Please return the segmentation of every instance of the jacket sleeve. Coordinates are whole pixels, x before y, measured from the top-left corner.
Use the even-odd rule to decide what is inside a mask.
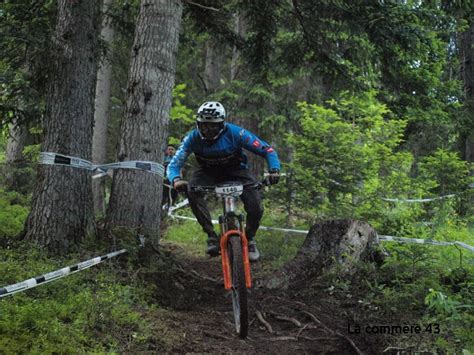
[[[276,169],[280,170],[280,162],[277,154],[273,147],[266,142],[250,132],[242,128],[241,128],[239,133],[239,137],[242,147],[247,150],[253,153],[261,156],[265,158],[267,162],[269,170]]]
[[[170,162],[167,168],[167,177],[171,184],[176,177],[181,177],[181,170],[188,157],[192,153],[191,144],[191,133],[184,138],[177,151]]]

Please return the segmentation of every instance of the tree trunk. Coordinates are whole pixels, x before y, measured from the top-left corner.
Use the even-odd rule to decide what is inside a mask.
[[[26,192],[22,188],[28,185],[25,179],[29,178],[24,174],[21,173],[22,169],[26,167],[26,162],[23,153],[23,148],[25,147],[28,137],[28,131],[26,127],[13,122],[9,128],[9,135],[6,150],[6,163],[4,168],[5,170],[4,174],[6,187],[10,190],[20,192]]]
[[[94,120],[93,149],[92,147],[92,161],[97,164],[106,162],[107,131],[108,125],[111,88],[111,77],[112,67],[109,60],[110,53],[108,50],[106,55],[103,59],[98,72],[97,77],[95,105]],[[92,186],[94,205],[94,211],[96,215],[105,215],[105,179],[96,179],[92,181]],[[104,0],[103,9],[103,18],[101,36],[109,50],[112,44],[114,36],[114,31],[110,19],[107,15],[107,11],[112,4],[114,0]]]
[[[41,150],[74,156],[90,160],[91,156],[93,123],[93,111],[97,65],[97,43],[99,2],[92,0],[75,1],[59,0],[58,5],[58,19],[53,41],[54,45],[53,62],[54,68],[47,99],[44,121],[44,135]],[[39,165],[38,170],[38,178],[33,195],[32,208],[26,223],[26,238],[56,254],[64,254],[76,249],[87,234],[95,231],[91,190],[91,179],[89,171],[65,166]]]
[[[239,49],[234,44],[232,55],[230,71],[230,80],[237,80],[240,72],[241,64],[241,54]],[[240,13],[236,15],[235,14],[234,30],[239,36],[244,37],[246,32],[246,26],[243,15],[244,14]]]
[[[460,34],[461,73],[464,85],[465,101],[465,106],[467,111],[466,115],[469,121],[461,134],[464,145],[464,152],[465,160],[470,163],[474,162],[474,126],[472,118],[474,115],[474,15],[468,13],[465,20],[468,20],[469,26],[466,31]]]
[[[302,246],[294,259],[285,265],[281,270],[263,282],[268,288],[288,288],[291,284],[304,282],[336,267],[339,275],[352,274],[356,269],[356,263],[360,261],[380,261],[382,257],[381,253],[374,248],[377,242],[375,230],[365,222],[349,220],[335,220],[314,224],[310,230]]]
[[[215,92],[219,86],[221,78],[221,69],[223,64],[224,56],[223,57],[224,46],[217,41],[212,39],[210,39],[206,44],[204,82],[205,84],[206,96]]]
[[[260,136],[259,122],[260,118],[257,113],[258,109],[263,107],[264,103],[260,102],[255,102],[255,97],[249,97],[241,96],[237,103],[237,115],[232,118],[232,122],[246,129],[256,135]],[[241,63],[241,59],[242,55],[236,46],[234,45],[230,71],[231,80],[236,80],[251,81],[251,76],[248,67],[245,63]],[[263,177],[264,163],[260,157],[248,152],[248,159],[249,169],[258,179]],[[234,28],[238,35],[245,39],[247,31],[247,26],[244,13],[239,13],[235,18]],[[242,111],[242,116],[238,113]],[[266,140],[264,136],[260,138]]]
[[[182,10],[182,2],[178,0],[162,0],[158,1],[142,0],[132,52],[132,58],[127,91],[128,97],[121,129],[121,135],[118,151],[118,160],[146,160],[159,162],[163,161],[163,154],[167,138],[169,117],[172,101],[172,91],[174,84],[176,59]],[[142,233],[152,237],[153,243],[158,243],[159,236],[162,190],[162,177],[145,172],[124,169],[115,171],[110,200],[107,212],[107,229],[121,226],[131,229],[140,228]]]

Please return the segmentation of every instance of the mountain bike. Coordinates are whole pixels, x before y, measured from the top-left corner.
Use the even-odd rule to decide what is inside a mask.
[[[249,323],[247,289],[251,288],[252,284],[249,257],[248,252],[248,242],[245,233],[245,219],[243,214],[236,214],[236,203],[237,199],[243,192],[243,188],[261,188],[263,184],[258,182],[254,183],[244,184],[237,182],[227,182],[213,186],[189,186],[190,191],[207,193],[213,192],[222,200],[223,210],[223,215],[219,216],[220,234],[220,244],[222,265],[225,289],[231,292],[235,325],[236,330],[241,339],[247,337]]]

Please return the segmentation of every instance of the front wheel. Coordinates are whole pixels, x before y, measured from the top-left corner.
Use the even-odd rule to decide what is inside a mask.
[[[239,235],[230,236],[228,246],[232,280],[232,286],[231,290],[232,294],[233,310],[236,330],[240,337],[241,338],[246,338],[248,331],[248,309],[247,290],[245,280],[245,276],[242,253],[242,245]]]

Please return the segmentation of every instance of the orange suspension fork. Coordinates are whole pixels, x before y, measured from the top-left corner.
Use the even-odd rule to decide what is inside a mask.
[[[225,289],[227,290],[231,289],[232,285],[232,281],[229,256],[227,247],[229,238],[232,235],[239,235],[241,241],[242,249],[242,254],[245,277],[246,287],[251,289],[251,280],[250,265],[248,253],[248,242],[246,237],[244,233],[238,230],[229,230],[223,234],[220,240],[221,252],[221,257],[223,270],[224,282]]]

